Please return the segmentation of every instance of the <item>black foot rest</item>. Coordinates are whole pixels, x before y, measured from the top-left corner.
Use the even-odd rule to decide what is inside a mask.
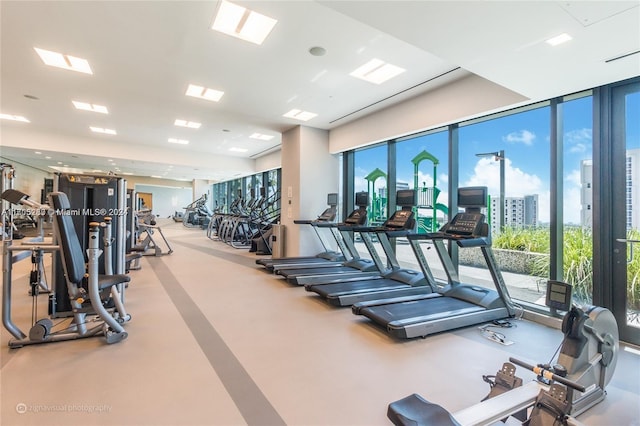
[[[128,283],[130,280],[130,276],[125,274],[115,274],[113,275],[99,275],[98,280],[98,286],[100,290],[103,290],[122,283]]]
[[[442,426],[461,426],[453,417],[449,412],[442,407],[426,400],[419,395],[413,394],[388,405],[387,417],[397,426],[421,426],[425,425]]]

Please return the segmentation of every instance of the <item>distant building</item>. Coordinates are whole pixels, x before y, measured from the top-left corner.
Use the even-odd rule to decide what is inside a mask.
[[[581,220],[580,225],[583,227],[591,228],[593,223],[592,210],[592,202],[593,198],[592,193],[592,160],[583,160],[581,163],[580,175],[581,179]]]
[[[640,200],[640,149],[633,149],[626,152],[626,222],[627,230],[640,228],[640,209],[638,209],[638,200]]]
[[[626,150],[625,172],[626,220],[626,230],[640,228],[640,209],[637,208],[640,197],[640,149]],[[581,181],[581,225],[585,227],[591,227],[593,223],[592,209],[593,195],[592,188],[593,174],[592,160],[583,160],[581,163],[580,175]]]
[[[515,228],[534,227],[538,226],[539,209],[538,198],[538,194],[534,194],[521,197],[505,197],[504,212],[504,222],[505,226]],[[491,214],[490,221],[492,229],[492,233],[496,233],[499,231],[500,213],[500,197],[491,196]]]

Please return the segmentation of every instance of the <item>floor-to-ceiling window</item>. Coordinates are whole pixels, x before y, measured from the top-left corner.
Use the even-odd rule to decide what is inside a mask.
[[[417,190],[416,225],[416,232],[424,233],[436,231],[448,221],[448,185],[449,181],[448,158],[449,153],[447,128],[445,128],[397,140],[395,147],[396,189],[410,188]],[[413,269],[420,270],[416,260],[405,240],[396,245],[397,256],[401,266]],[[425,253],[434,277],[446,280],[446,275],[443,269],[435,266],[440,263],[434,250],[424,249]],[[429,240],[423,244],[430,245]]]
[[[396,189],[408,188],[415,189],[418,194],[417,217],[417,232],[433,232],[440,228],[448,220],[448,134],[445,128],[440,130],[410,137],[406,139],[398,140],[396,144],[396,172],[397,180]]]
[[[450,125],[446,130],[409,136],[367,149],[354,151],[354,191],[374,189],[376,197],[384,198],[380,188],[388,175],[394,182],[386,182],[386,188],[417,188],[423,199],[419,198],[419,204],[444,205],[435,212],[419,206],[419,230],[439,227],[447,201],[456,194],[443,195],[465,186],[487,186],[489,191],[488,207],[484,210],[491,229],[494,253],[512,297],[530,308],[543,309],[547,279],[560,279],[573,285],[575,301],[579,303],[597,303],[613,310],[627,341],[637,340],[640,308],[638,285],[640,273],[640,234],[636,225],[640,190],[635,178],[640,156],[640,82],[636,78],[489,116]],[[479,262],[464,253],[474,249],[460,249],[457,257],[462,280],[482,281],[483,271],[476,267]],[[447,170],[447,164],[458,164],[455,170]],[[484,273],[487,286],[492,286],[490,278]],[[399,258],[403,245],[398,245]]]
[[[264,208],[268,202],[270,211],[274,211],[280,209],[279,194],[280,189],[279,184],[280,169],[275,169],[245,177],[224,182],[217,183],[213,185],[213,197],[214,207],[222,212],[227,212],[230,205],[235,200],[240,197],[247,202],[252,199],[256,201],[264,197],[263,204]],[[260,208],[256,203],[253,207]],[[261,193],[264,189],[264,195]]]
[[[494,253],[512,298],[544,305],[545,283],[549,276],[548,266],[550,235],[550,106],[546,103],[518,112],[513,112],[459,125],[459,157],[458,162],[459,186],[486,186],[490,192],[486,214],[491,229]],[[462,249],[459,256],[460,264],[471,263],[476,256],[474,249]],[[474,270],[466,272],[473,274],[479,273]]]
[[[562,105],[562,183],[562,243],[559,248],[562,252],[562,266],[558,272],[558,278],[573,285],[574,299],[584,303],[591,303],[593,286],[592,278],[593,244],[592,238],[593,216],[593,146],[592,139],[593,117],[593,96],[579,95],[565,99]]]
[[[377,145],[379,146],[356,151],[354,157],[354,186],[355,192],[367,191],[370,197],[369,222],[374,225],[382,223],[387,217],[387,205],[388,197],[387,190],[388,186],[387,177],[388,173],[387,168],[387,149],[386,145]]]
[[[227,212],[228,200],[228,188],[227,182],[218,183],[213,185],[213,205],[215,211],[223,212]]]
[[[368,221],[371,226],[381,225],[387,219],[388,191],[388,155],[386,143],[374,147],[358,150],[354,154],[354,193],[365,191],[369,193]],[[370,254],[362,247],[358,245],[358,251],[361,256],[365,258],[371,258]]]
[[[611,208],[610,215],[604,210],[600,216],[610,218],[611,235],[600,234],[599,246],[613,248],[604,253],[604,249],[599,253],[610,265],[605,270],[611,270],[611,275],[600,274],[609,286],[598,297],[606,301],[611,298],[613,312],[618,322],[621,337],[625,340],[640,345],[640,203],[640,128],[640,79],[612,86],[609,94],[602,94],[601,104],[611,106],[611,124],[603,136],[604,142],[610,137],[611,143],[611,173],[602,185],[603,190],[611,194],[610,205],[601,206],[604,209]]]
[[[281,206],[280,197],[280,177],[281,169],[275,169],[263,173],[262,185],[265,189],[265,199],[262,207],[267,221],[274,223],[280,221],[280,210]]]

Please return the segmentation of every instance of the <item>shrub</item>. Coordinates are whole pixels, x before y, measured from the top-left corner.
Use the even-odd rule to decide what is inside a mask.
[[[592,275],[593,269],[592,260],[593,256],[592,233],[591,229],[579,227],[568,227],[564,227],[563,243],[563,280],[572,284],[575,298],[583,302],[590,302],[593,288]],[[506,226],[501,233],[493,237],[493,248],[549,254],[550,229],[546,228],[529,228],[517,229]],[[630,309],[640,310],[640,244],[635,248],[635,256],[632,256],[630,244],[628,256],[630,260],[627,266],[627,302]],[[549,256],[534,258],[528,268],[532,276],[549,277]],[[629,232],[627,239],[640,240],[640,231],[634,230]]]

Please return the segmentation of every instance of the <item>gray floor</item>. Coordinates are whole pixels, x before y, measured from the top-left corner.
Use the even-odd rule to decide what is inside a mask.
[[[526,321],[513,321],[517,326],[503,332],[515,344],[504,346],[485,339],[476,327],[409,341],[395,341],[347,309],[332,308],[312,294],[291,286],[255,266],[253,255],[207,239],[203,232],[170,222],[163,223],[163,228],[175,251],[170,256],[144,258],[142,271],[132,271],[132,283],[127,292],[127,307],[134,319],[126,326],[130,338],[116,345],[107,345],[99,338],[11,349],[6,346],[10,335],[1,329],[1,425],[323,425],[386,425],[386,404],[415,392],[453,411],[472,405],[486,395],[488,388],[481,375],[494,373],[510,355],[532,362],[549,361],[562,337],[559,331]],[[640,349],[621,345],[617,368],[605,400],[578,418],[587,425],[640,425]],[[16,265],[14,276],[14,321],[22,328],[29,329],[31,301],[27,294],[28,260]],[[46,296],[40,296],[40,313],[46,312]],[[521,371],[525,381],[533,376]]]

